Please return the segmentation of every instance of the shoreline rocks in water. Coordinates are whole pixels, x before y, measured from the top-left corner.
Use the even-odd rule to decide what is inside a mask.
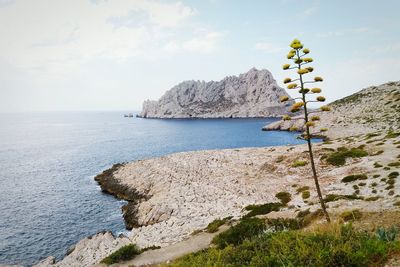
[[[103,192],[114,196],[120,199],[128,201],[129,202],[122,207],[123,216],[125,224],[127,230],[131,230],[132,228],[140,226],[138,222],[136,206],[139,201],[148,198],[143,193],[139,193],[133,188],[128,187],[124,185],[114,178],[114,173],[118,171],[118,169],[126,165],[122,163],[117,163],[110,168],[105,170],[94,178],[100,186]]]
[[[278,86],[271,73],[267,70],[258,70],[253,68],[246,73],[235,76],[229,76],[220,81],[185,81],[175,86],[164,94],[158,101],[145,101],[141,112],[137,117],[150,118],[238,118],[277,117],[287,112],[287,105],[289,105],[294,101],[284,104],[279,101],[279,96],[286,96],[290,97],[284,89]]]

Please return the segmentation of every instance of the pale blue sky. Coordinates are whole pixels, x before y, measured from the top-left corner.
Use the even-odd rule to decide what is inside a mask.
[[[0,0],[0,111],[139,110],[144,99],[158,99],[164,92],[183,80],[219,80],[228,75],[237,75],[255,67],[269,69],[282,87],[281,81],[288,73],[280,69],[286,61],[288,45],[293,38],[300,38],[309,49],[314,60],[315,74],[325,78],[322,88],[329,101],[348,95],[364,87],[400,79],[400,1],[297,1],[293,0],[257,1],[210,0],[186,1],[127,0],[34,0]]]

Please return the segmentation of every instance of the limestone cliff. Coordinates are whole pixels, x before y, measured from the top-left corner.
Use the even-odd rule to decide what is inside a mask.
[[[145,101],[139,117],[148,118],[223,118],[258,117],[274,117],[286,113],[286,109],[285,105],[280,103],[279,97],[287,94],[284,89],[278,86],[271,73],[267,70],[258,70],[253,68],[246,73],[235,76],[229,76],[220,81],[185,81],[175,86],[164,94],[158,101]]]

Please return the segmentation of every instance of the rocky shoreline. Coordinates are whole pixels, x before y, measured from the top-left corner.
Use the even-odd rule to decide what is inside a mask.
[[[131,188],[121,183],[116,179],[114,177],[114,173],[118,171],[119,169],[124,167],[125,163],[117,163],[110,168],[105,170],[94,178],[98,183],[101,188],[102,192],[112,195],[120,199],[125,200],[129,202],[122,207],[122,211],[125,224],[127,230],[131,230],[136,227],[140,226],[138,222],[137,214],[137,210],[136,208],[139,201],[148,199],[150,197],[143,193],[139,193],[133,188]]]

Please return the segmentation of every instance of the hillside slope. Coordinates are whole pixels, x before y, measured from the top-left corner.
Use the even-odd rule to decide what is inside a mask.
[[[325,134],[330,138],[335,138],[368,133],[380,130],[386,130],[390,128],[396,129],[400,129],[400,81],[387,83],[377,86],[372,86],[364,89],[354,94],[328,104],[333,108],[331,112],[325,112],[320,115],[321,119],[317,126],[312,132],[317,132],[322,128],[327,128],[330,130]],[[279,121],[265,126],[262,130],[288,130],[293,127],[295,127],[302,131],[302,120],[293,120],[289,121]]]

